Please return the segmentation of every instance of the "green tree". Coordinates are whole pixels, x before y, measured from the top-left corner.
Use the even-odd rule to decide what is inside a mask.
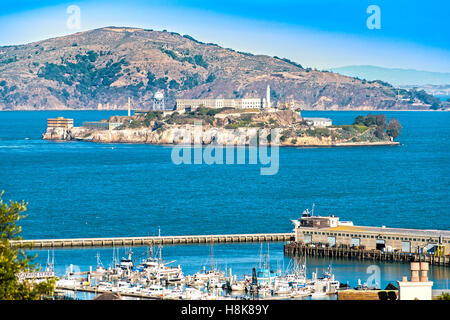
[[[442,295],[438,296],[437,299],[438,300],[450,300],[450,294],[448,293],[443,292]]]
[[[365,125],[365,120],[364,116],[360,115],[356,117],[353,123],[355,125]]]
[[[377,127],[381,127],[383,131],[385,129],[386,123],[386,116],[382,114],[380,114],[375,116],[375,125],[376,123]]]
[[[384,138],[384,128],[381,126],[377,126],[375,130],[375,135],[377,138],[382,139]]]
[[[217,77],[213,74],[215,73],[213,73],[209,74],[209,75],[205,81],[207,83],[213,82],[216,78]]]
[[[386,129],[386,133],[391,137],[395,139],[397,137],[400,135],[402,126],[396,118],[392,118],[387,125]]]
[[[151,71],[148,71],[147,76],[148,81],[147,86],[150,87],[154,86],[155,84],[156,77],[155,76]]]
[[[178,82],[176,80],[172,79],[169,83],[169,88],[172,89],[178,89],[180,86]]]
[[[55,287],[55,279],[51,279],[38,283],[27,280],[19,280],[18,275],[23,272],[30,272],[37,271],[38,267],[31,263],[34,257],[27,256],[23,250],[12,248],[10,244],[10,240],[20,240],[21,227],[17,225],[17,221],[26,217],[22,213],[26,211],[27,205],[24,201],[20,202],[10,201],[9,204],[3,202],[2,197],[4,193],[3,190],[0,194],[0,300],[36,300],[41,299],[47,295],[52,295]]]

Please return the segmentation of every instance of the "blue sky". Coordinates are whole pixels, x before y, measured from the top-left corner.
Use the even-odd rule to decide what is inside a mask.
[[[0,17],[0,45],[21,44],[106,26],[127,26],[172,31],[190,35],[204,42],[211,42],[242,51],[286,57],[305,66],[323,69],[348,65],[373,65],[434,71],[450,72],[450,32],[447,19],[450,9],[450,1],[362,0],[298,0],[294,1],[242,0],[213,1],[197,0],[190,1],[170,0],[85,1],[27,0],[2,2]],[[372,14],[365,12],[370,5],[377,5],[380,9],[381,29],[369,29],[365,23]],[[66,23],[70,15],[65,11],[69,5],[77,5],[80,9],[80,29],[69,29]]]

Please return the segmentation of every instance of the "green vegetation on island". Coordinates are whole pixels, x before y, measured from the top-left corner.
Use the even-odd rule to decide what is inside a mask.
[[[255,128],[259,130],[264,129],[281,129],[280,145],[310,145],[319,144],[323,145],[344,144],[377,144],[384,143],[389,144],[401,134],[401,126],[397,119],[391,119],[388,123],[385,115],[369,115],[356,117],[353,124],[343,125],[317,126],[311,124],[296,111],[288,110],[279,110],[275,112],[268,112],[256,109],[241,109],[225,108],[213,109],[201,107],[191,111],[172,111],[166,112],[152,111],[134,116],[123,123],[117,130],[130,129],[148,129],[162,131],[177,127],[201,123],[204,128],[215,128],[221,130],[226,129],[230,130]]]

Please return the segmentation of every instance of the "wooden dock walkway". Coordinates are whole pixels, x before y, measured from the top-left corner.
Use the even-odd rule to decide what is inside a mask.
[[[104,247],[137,246],[156,245],[161,244],[180,245],[210,243],[235,243],[258,242],[285,242],[294,240],[294,233],[266,233],[264,234],[234,234],[212,235],[192,235],[170,236],[127,237],[95,238],[61,239],[47,239],[25,240],[15,240],[10,242],[12,247],[32,249],[49,248],[63,248],[86,247]]]
[[[386,252],[378,250],[372,250],[353,248],[349,246],[341,245],[342,246],[333,247],[322,245],[317,245],[313,246],[297,242],[292,242],[284,245],[284,254],[288,256],[304,256],[304,255],[321,257],[340,258],[355,259],[373,261],[383,261],[408,263],[414,261],[428,262],[432,265],[437,265],[450,267],[450,256],[437,256],[426,254],[419,255],[416,253]]]
[[[58,286],[54,289],[57,296],[59,292],[61,294],[68,291],[73,293],[75,298],[76,298],[77,292],[83,292],[92,293],[96,295],[103,293],[111,293],[111,291],[107,290],[100,290],[96,287],[88,286],[77,286],[73,287],[65,286]],[[152,296],[145,294],[120,292],[120,296],[130,297],[151,300],[162,300],[165,298],[163,297]]]

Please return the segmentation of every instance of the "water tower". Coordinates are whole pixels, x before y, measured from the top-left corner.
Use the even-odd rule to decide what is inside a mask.
[[[164,94],[162,91],[158,91],[154,94],[153,99],[153,103],[152,110],[156,111],[160,111],[165,110],[165,107]]]

